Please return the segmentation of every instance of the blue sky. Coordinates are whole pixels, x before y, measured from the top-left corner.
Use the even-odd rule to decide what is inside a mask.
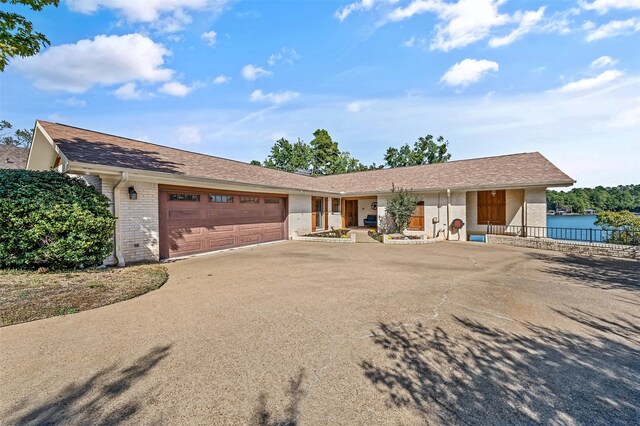
[[[18,6],[2,6],[25,13],[53,44],[35,57],[14,60],[0,77],[0,116],[19,128],[32,126],[35,119],[44,119],[244,161],[265,158],[273,142],[280,137],[310,141],[315,128],[326,128],[342,148],[365,163],[382,163],[386,147],[409,143],[426,134],[446,136],[454,159],[532,151],[540,151],[584,186],[640,183],[640,0],[570,0],[560,1],[460,0],[258,1],[188,0],[63,0],[59,6],[36,14]]]

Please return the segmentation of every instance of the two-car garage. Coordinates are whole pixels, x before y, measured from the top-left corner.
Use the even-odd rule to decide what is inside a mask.
[[[160,257],[165,259],[254,244],[286,239],[287,195],[278,194],[258,194],[175,187],[160,187],[159,194]]]

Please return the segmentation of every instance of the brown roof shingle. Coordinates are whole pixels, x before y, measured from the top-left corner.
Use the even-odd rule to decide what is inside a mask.
[[[28,149],[8,145],[0,144],[0,168],[9,169],[25,169],[27,162],[29,153]]]
[[[250,165],[245,163],[115,136],[60,124],[38,121],[69,161],[138,170],[166,173],[254,185],[309,191],[352,194],[389,192],[392,184],[418,191],[491,187],[546,186],[569,186],[575,182],[538,152],[508,155],[401,168],[376,170],[331,176],[311,177]]]

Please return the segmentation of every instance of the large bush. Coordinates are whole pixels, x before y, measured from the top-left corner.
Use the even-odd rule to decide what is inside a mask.
[[[414,210],[421,200],[421,198],[410,193],[405,189],[396,187],[392,184],[392,196],[387,200],[386,211],[387,215],[391,218],[391,224],[395,231],[400,233],[407,229],[409,223]]]
[[[0,267],[66,269],[87,267],[99,264],[112,250],[111,243],[115,225],[115,219],[109,210],[109,200],[83,181],[52,171],[42,172],[22,170],[0,170]]]

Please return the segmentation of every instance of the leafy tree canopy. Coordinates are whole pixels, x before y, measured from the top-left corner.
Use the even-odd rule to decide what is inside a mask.
[[[587,209],[594,209],[598,211],[619,211],[626,210],[640,212],[640,185],[622,185],[614,187],[606,187],[598,186],[594,188],[575,188],[566,192],[551,190],[547,191],[547,208],[550,210],[563,210],[575,213],[583,213]]]
[[[264,162],[264,166],[270,168],[291,172],[294,172],[299,169],[304,170],[309,170],[312,159],[312,151],[311,147],[300,139],[296,142],[292,144],[287,139],[281,138],[273,145],[269,155]]]
[[[0,144],[1,144],[19,147],[24,147],[28,148],[31,144],[33,136],[33,129],[19,129],[15,131],[13,135],[7,134],[7,130],[11,130],[13,126],[9,122],[5,120],[0,120]]]
[[[425,137],[420,137],[414,144],[412,149],[407,143],[398,149],[393,147],[388,148],[384,158],[387,166],[393,168],[446,162],[451,158],[451,154],[447,153],[448,143],[443,136],[439,136],[435,141],[432,135],[428,135]]]
[[[34,31],[33,24],[20,14],[10,12],[0,11],[0,72],[3,72],[10,60],[16,56],[23,57],[33,56],[39,52],[41,48],[48,46],[50,42],[43,33]],[[44,7],[49,5],[58,6],[60,0],[2,0],[1,3],[18,4],[27,6],[34,11],[41,11]]]

